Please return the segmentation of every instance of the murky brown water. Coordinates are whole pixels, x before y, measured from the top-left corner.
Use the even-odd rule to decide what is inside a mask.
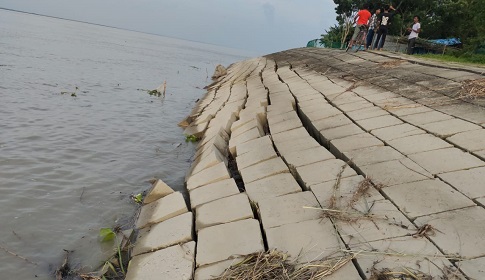
[[[125,223],[133,213],[135,207],[128,195],[148,189],[150,177],[159,177],[176,189],[183,190],[183,178],[193,152],[193,145],[184,141],[183,131],[175,125],[190,111],[195,102],[204,92],[201,88],[210,82],[207,78],[218,63],[225,65],[248,57],[242,51],[98,26],[0,10],[0,247],[9,251],[0,250],[0,279],[52,279],[54,270],[64,257],[63,249],[76,250],[73,261],[81,266],[89,266],[101,261],[96,257],[103,249],[97,240],[99,229]],[[136,89],[154,89],[165,80],[167,81],[167,97],[163,100]],[[75,92],[75,97],[60,92]],[[27,258],[30,263],[11,253]]]

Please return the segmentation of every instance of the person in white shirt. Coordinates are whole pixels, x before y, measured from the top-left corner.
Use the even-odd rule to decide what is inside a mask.
[[[419,16],[414,16],[413,21],[414,19],[414,23],[412,27],[406,29],[411,32],[410,33],[408,39],[408,43],[407,54],[409,55],[413,54],[414,49],[416,41],[416,38],[418,38],[418,36],[421,30],[420,20]]]

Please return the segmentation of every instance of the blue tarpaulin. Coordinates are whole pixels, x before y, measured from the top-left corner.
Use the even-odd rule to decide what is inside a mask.
[[[427,40],[433,43],[438,44],[449,46],[457,45],[461,44],[461,43],[460,39],[456,38],[450,38],[446,39],[442,39],[429,40]]]

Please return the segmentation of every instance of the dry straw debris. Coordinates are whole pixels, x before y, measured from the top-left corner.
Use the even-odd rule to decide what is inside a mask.
[[[295,264],[287,260],[288,255],[280,251],[272,250],[273,251],[256,253],[246,256],[244,260],[230,267],[220,276],[213,279],[222,280],[316,280],[332,274],[355,258],[356,254],[348,254],[341,257],[331,258],[320,261],[302,264]]]
[[[379,66],[383,68],[395,68],[401,65],[406,60],[395,60],[393,61],[389,61],[380,63]]]
[[[459,98],[463,99],[474,100],[480,98],[484,98],[485,96],[485,79],[479,79],[475,80],[467,80],[462,83],[462,89],[460,93]]]

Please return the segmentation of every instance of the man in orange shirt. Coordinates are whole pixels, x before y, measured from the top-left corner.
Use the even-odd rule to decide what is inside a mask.
[[[369,7],[367,3],[364,3],[362,9],[358,11],[358,12],[354,18],[354,22],[357,24],[354,31],[352,38],[349,43],[349,48],[352,46],[362,27],[367,25],[369,20],[371,16],[371,14],[368,9],[368,7]]]

